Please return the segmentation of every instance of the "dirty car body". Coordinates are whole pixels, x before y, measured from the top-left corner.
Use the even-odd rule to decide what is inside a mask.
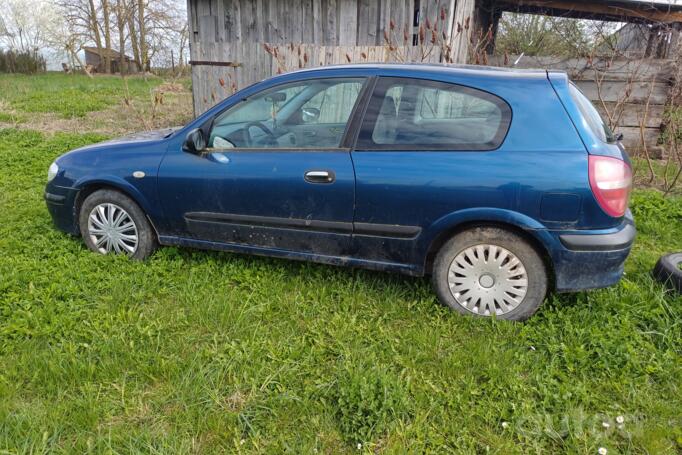
[[[234,94],[183,128],[128,137],[78,149],[57,158],[45,195],[49,210],[57,227],[71,234],[88,236],[78,219],[85,198],[103,189],[121,192],[143,211],[160,244],[257,254],[406,273],[417,276],[431,274],[439,252],[456,236],[476,228],[503,231],[526,243],[542,260],[548,289],[563,292],[610,286],[619,281],[636,232],[627,206],[630,164],[626,153],[564,73],[427,65],[351,65],[299,71],[271,78]],[[504,315],[493,307],[469,312]],[[488,293],[487,278],[476,286]],[[476,265],[465,258],[467,269]]]

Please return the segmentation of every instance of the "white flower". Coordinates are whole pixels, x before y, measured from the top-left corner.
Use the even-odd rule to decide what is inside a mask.
[[[246,441],[244,440],[246,439],[241,439],[240,441],[240,445],[244,445]]]
[[[611,425],[607,422],[602,422],[602,426],[605,428],[609,428],[610,426]]]
[[[501,423],[503,424],[501,424],[504,429],[508,428],[509,427],[509,423],[505,421],[503,422]]]
[[[620,415],[616,417],[616,422],[620,424],[624,423],[624,417],[621,415]]]
[[[533,346],[530,346],[530,350],[534,351],[537,349]]]
[[[357,449],[360,450],[362,449],[362,444],[360,443],[357,444]]]
[[[598,454],[601,455],[606,455],[608,452],[606,448],[602,447],[601,446],[598,450]]]

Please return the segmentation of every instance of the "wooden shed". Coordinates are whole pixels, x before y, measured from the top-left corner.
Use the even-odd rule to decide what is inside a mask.
[[[111,72],[116,73],[120,72],[121,57],[121,53],[113,49],[109,49],[105,48],[99,49],[96,47],[85,47],[83,48],[85,55],[85,64],[90,65],[99,73],[105,73],[106,69],[105,58],[109,58],[111,62]],[[138,72],[138,67],[134,60],[130,57],[124,54],[123,59],[126,71],[130,73],[134,73]]]

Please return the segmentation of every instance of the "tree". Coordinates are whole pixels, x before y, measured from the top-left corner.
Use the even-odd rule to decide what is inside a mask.
[[[144,0],[137,0],[137,9],[139,33],[139,45],[140,63],[142,71],[149,71],[148,49],[146,29],[145,6]]]
[[[58,56],[65,57],[68,61],[69,68],[73,68],[77,66],[84,67],[83,63],[78,55],[84,45],[80,35],[72,33],[63,18],[60,20],[56,20],[52,22],[46,27],[45,31],[47,39],[47,45],[54,50],[55,50]]]
[[[590,47],[589,34],[586,29],[585,21],[531,14],[504,13],[500,21],[496,41],[496,48],[498,52],[514,55],[524,54],[529,56],[546,55],[577,56],[585,53]]]
[[[119,57],[119,68],[122,75],[128,72],[127,62],[126,64],[124,50],[126,46],[126,34],[125,29],[129,13],[129,9],[127,8],[124,0],[116,0],[115,14],[116,18],[116,23],[119,40],[119,48],[120,52]]]
[[[89,13],[88,17],[90,22],[90,31],[91,37],[93,37],[98,51],[101,57],[102,55],[102,44],[100,32],[98,24],[98,12],[94,0],[89,0]]]
[[[148,68],[152,61],[158,65],[171,67],[176,55],[182,60],[184,56],[184,49],[187,43],[188,35],[187,19],[185,10],[179,7],[176,0],[158,0],[148,3],[145,16],[145,24],[147,48],[147,56]]]
[[[21,0],[0,0],[0,45],[14,51],[35,53],[46,45],[46,38],[43,27],[53,19],[53,10],[47,2],[40,0],[36,8],[26,8],[25,2]]]
[[[110,52],[111,48],[111,40],[110,17],[109,0],[101,0],[103,21],[104,25],[104,31],[105,47],[107,50],[104,55],[105,65],[105,73],[111,73],[111,56]],[[122,54],[123,49],[121,49]]]
[[[98,49],[103,60],[105,71],[110,72],[112,55],[104,49],[110,49],[117,41],[120,54],[118,67],[123,73],[128,70],[124,54],[131,54],[138,67],[142,70],[151,70],[152,62],[164,64],[171,61],[171,50],[176,51],[183,61],[185,49],[187,42],[187,23],[185,5],[181,0],[56,0],[66,28],[72,35],[70,39],[63,33],[55,33],[60,48],[74,49],[70,54],[77,53],[83,46],[94,45]],[[71,55],[69,59],[74,60],[78,56]]]

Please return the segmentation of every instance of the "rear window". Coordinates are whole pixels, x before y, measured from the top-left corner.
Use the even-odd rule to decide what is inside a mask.
[[[500,147],[511,122],[511,109],[502,99],[487,92],[460,85],[435,81],[404,78],[380,78],[368,107],[358,140],[357,148],[361,150],[492,150]]]
[[[604,142],[611,143],[616,142],[616,137],[608,125],[601,116],[590,100],[578,89],[576,85],[571,83],[570,86],[570,92],[573,99],[591,129],[598,138]]]

